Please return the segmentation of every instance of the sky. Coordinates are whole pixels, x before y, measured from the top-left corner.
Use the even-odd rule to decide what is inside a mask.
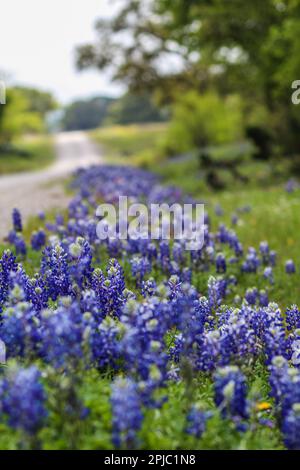
[[[97,18],[110,16],[119,4],[116,0],[0,0],[0,71],[4,70],[12,84],[23,84],[40,88],[52,92],[61,103],[67,103],[75,99],[99,95],[119,96],[123,90],[121,86],[111,82],[109,76],[102,72],[93,71],[77,72],[74,65],[74,50],[77,45],[95,40],[96,36],[92,26]]]

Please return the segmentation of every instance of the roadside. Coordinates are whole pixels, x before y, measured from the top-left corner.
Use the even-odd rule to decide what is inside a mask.
[[[64,190],[63,183],[63,179],[70,175],[79,168],[101,163],[102,159],[101,151],[90,140],[83,132],[69,132],[55,135],[55,146],[57,157],[55,163],[50,167],[44,170],[40,171],[0,176],[0,239],[2,240],[6,235],[11,226],[11,212],[15,206],[20,210],[25,222],[31,215],[37,215],[39,212],[56,208],[65,208],[68,203],[69,199]]]
[[[20,140],[15,142],[14,144],[0,147],[0,175],[16,173],[27,171],[40,170],[54,163],[55,159],[55,152],[53,146],[53,138],[48,135],[40,135],[36,136],[24,137]]]

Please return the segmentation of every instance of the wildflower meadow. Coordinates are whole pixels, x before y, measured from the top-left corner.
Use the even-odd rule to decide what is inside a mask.
[[[172,203],[186,200],[187,196],[180,188],[168,186],[154,173],[129,166],[101,165],[78,171],[71,182],[73,197],[68,207],[57,215],[41,213],[34,223],[34,232],[24,228],[20,212],[16,208],[12,215],[12,227],[0,260],[0,337],[7,356],[0,369],[0,447],[31,449],[147,449],[156,448],[185,449],[258,449],[298,449],[300,445],[300,311],[296,305],[282,306],[275,303],[277,255],[265,240],[256,247],[245,246],[235,231],[236,218],[228,225],[222,224],[222,211],[218,207],[212,215],[205,213],[204,244],[199,250],[186,250],[183,242],[172,240],[98,238],[96,209],[100,202],[114,203],[122,193],[147,205],[154,200]],[[297,268],[291,259],[280,267],[284,273],[281,282],[297,275]],[[239,217],[251,209],[240,208]]]
[[[127,466],[212,465],[217,454],[223,467],[228,457],[254,466],[263,461],[270,467],[270,454],[285,461],[300,448],[300,57],[299,52],[300,0],[25,0],[10,0],[1,4],[0,54],[0,450],[22,452],[1,452],[3,469],[6,455],[27,456],[32,465],[54,464],[67,454],[87,468],[90,455],[96,460],[93,466],[117,464]]]

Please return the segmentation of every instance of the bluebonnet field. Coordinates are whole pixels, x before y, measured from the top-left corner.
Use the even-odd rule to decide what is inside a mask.
[[[179,241],[123,240],[100,241],[97,237],[95,211],[101,201],[116,203],[121,193],[141,202],[180,202],[187,199],[180,189],[162,184],[156,175],[136,168],[109,165],[78,171],[72,184],[75,194],[67,210],[55,218],[41,213],[33,233],[23,230],[21,214],[16,209],[13,214],[13,228],[0,258],[0,338],[6,344],[7,362],[0,367],[0,448],[89,449],[134,448],[217,449],[300,449],[300,311],[296,305],[280,306],[273,302],[272,295],[276,290],[277,255],[265,240],[257,247],[246,247],[233,229],[250,207],[239,208],[229,227],[222,223],[222,210],[217,208],[216,213],[206,217],[205,244],[201,250],[187,252]],[[283,266],[282,284],[297,275],[294,261],[288,260]]]

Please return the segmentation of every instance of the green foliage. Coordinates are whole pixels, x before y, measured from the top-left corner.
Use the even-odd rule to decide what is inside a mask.
[[[299,140],[300,122],[298,108],[291,103],[291,83],[300,77],[299,43],[300,13],[300,0],[255,0],[248,2],[241,0],[220,1],[152,0],[148,2],[138,2],[134,0],[125,0],[121,9],[110,19],[98,21],[95,25],[99,40],[94,44],[84,45],[77,49],[77,65],[80,70],[92,67],[112,71],[113,77],[126,83],[131,90],[146,90],[160,98],[162,102],[174,101],[183,93],[192,89],[204,91],[213,86],[221,96],[241,95],[251,125],[262,125],[263,114],[267,119],[277,144],[289,155],[300,150]],[[123,32],[132,40],[123,41]]]
[[[226,99],[222,99],[216,94],[211,92],[201,95],[195,91],[191,91],[180,97],[174,107],[173,118],[169,127],[166,146],[172,152],[184,152],[195,148],[199,148],[214,144],[220,144],[235,141],[242,137],[242,121],[241,102],[237,96],[230,96]]]
[[[39,113],[35,112],[29,110],[30,104],[28,100],[21,90],[15,89],[9,89],[7,92],[7,104],[3,106],[3,112],[0,124],[0,142],[9,142],[14,138],[18,137],[23,133],[29,132],[34,133],[42,132],[44,129],[43,121]]]
[[[11,152],[8,154],[4,153],[0,153],[0,174],[12,173],[26,171],[30,171],[43,168],[49,165],[54,161],[55,155],[53,142],[51,137],[47,137],[43,135],[39,135],[29,139],[19,138],[16,142],[16,152]]]
[[[150,95],[147,93],[137,94],[127,93],[110,106],[107,119],[107,123],[112,124],[120,124],[145,123],[150,123],[164,121],[166,116],[153,102]]]
[[[65,108],[64,115],[62,119],[62,126],[65,131],[93,129],[101,125],[107,116],[108,109],[110,105],[114,100],[112,98],[104,97],[94,97],[94,98],[86,100],[75,101]]]
[[[16,153],[6,151],[7,145],[13,143],[26,133],[33,134],[38,134],[43,133],[46,129],[45,120],[47,112],[56,108],[57,104],[51,94],[36,89],[23,87],[15,87],[7,89],[6,96],[6,104],[0,106],[0,171],[3,171],[3,162],[8,160],[8,158],[12,160],[11,164],[8,163],[8,167],[14,167],[15,162],[17,164],[18,160],[24,149],[17,149]],[[25,169],[30,168],[26,164]]]
[[[135,164],[148,165],[153,166],[154,162],[159,160],[163,152],[162,148],[167,124],[161,123],[156,124],[131,125],[125,126],[114,126],[102,128],[91,132],[91,137],[99,144],[105,148],[106,155],[111,158],[120,162],[124,162],[125,158],[127,163]]]
[[[51,93],[43,91],[33,88],[23,86],[19,86],[14,89],[18,91],[27,99],[28,105],[28,111],[30,112],[37,113],[44,118],[48,112],[54,111],[58,108],[58,104]]]

